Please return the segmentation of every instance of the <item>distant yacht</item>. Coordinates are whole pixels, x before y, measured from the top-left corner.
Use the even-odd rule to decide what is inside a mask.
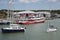
[[[52,24],[51,26],[49,22],[48,24],[49,24],[48,30],[47,28],[46,32],[53,32],[57,31],[57,27],[56,29]]]
[[[57,31],[57,28],[51,27],[53,28],[49,27],[47,30],[47,32],[53,32]]]

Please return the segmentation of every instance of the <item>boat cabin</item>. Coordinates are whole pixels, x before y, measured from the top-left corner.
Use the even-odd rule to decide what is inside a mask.
[[[10,28],[15,29],[19,29],[21,27],[17,24],[10,24]]]
[[[39,17],[39,18],[43,16],[44,15],[31,11],[22,11],[24,12],[20,12],[14,13],[15,20],[16,19],[23,20],[27,20],[34,17],[34,18]]]

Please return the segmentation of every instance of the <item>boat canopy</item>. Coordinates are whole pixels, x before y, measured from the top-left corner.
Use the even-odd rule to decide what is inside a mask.
[[[36,14],[36,12],[30,11],[25,11],[21,12],[18,12],[13,14],[30,14],[28,13]]]

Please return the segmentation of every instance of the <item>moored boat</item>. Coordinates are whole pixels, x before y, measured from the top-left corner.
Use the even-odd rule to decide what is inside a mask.
[[[13,13],[14,12],[10,11],[10,5],[13,5],[11,3],[13,2],[11,1],[13,0],[9,1],[8,5],[9,3],[9,7],[8,16],[8,18],[10,21],[9,27],[3,28],[1,28],[2,32],[3,33],[7,33],[18,32],[24,32],[25,30],[26,29],[22,27],[21,28],[19,24],[14,24],[13,20],[14,21],[13,17],[14,19],[13,14]],[[4,22],[5,22],[5,21],[4,20]]]
[[[43,17],[43,14],[38,13],[31,11],[24,11],[22,12],[14,13],[14,16],[16,20],[17,25],[18,24],[31,24],[40,23],[44,23],[45,21],[45,17]]]
[[[25,30],[25,28],[21,27],[19,26],[21,25],[15,24],[10,24],[10,27],[2,28],[1,31],[2,29],[2,33],[8,33],[19,32],[24,32]]]
[[[47,28],[46,32],[56,32],[57,30],[57,28],[52,25],[49,23],[48,22],[49,26],[48,24],[48,30]]]
[[[49,28],[48,27],[47,32],[54,32],[58,29],[54,28]]]
[[[8,24],[9,26],[10,22],[6,20],[5,20],[0,20],[0,25]]]

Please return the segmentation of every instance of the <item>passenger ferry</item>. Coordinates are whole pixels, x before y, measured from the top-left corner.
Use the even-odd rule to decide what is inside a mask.
[[[45,22],[45,16],[44,18],[42,14],[31,11],[22,11],[24,12],[19,12],[14,14],[16,21],[17,24],[32,24],[37,23],[41,23]]]

